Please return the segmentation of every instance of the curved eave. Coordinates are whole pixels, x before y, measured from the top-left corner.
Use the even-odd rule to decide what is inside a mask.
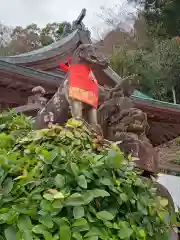
[[[136,107],[148,113],[149,113],[149,117],[157,117],[161,119],[165,118],[167,122],[168,118],[169,119],[171,123],[172,121],[175,123],[180,123],[180,105],[174,104],[173,104],[166,102],[159,101],[152,99],[144,99],[136,97],[131,97]]]
[[[31,69],[32,68],[18,66],[14,64],[0,60],[0,74],[1,72],[0,78],[0,82],[2,82],[2,80],[4,84],[8,84],[8,80],[11,81],[14,86],[19,79],[19,81],[26,86],[23,87],[28,87],[28,84],[38,86],[36,85],[41,85],[45,87],[56,88],[58,85],[62,80],[64,76],[65,75],[60,74],[50,73],[39,70]],[[6,82],[4,82],[4,77],[5,75],[8,76],[9,74],[9,79],[6,78]],[[16,80],[15,82],[14,79],[14,75],[18,75],[18,80]],[[23,81],[22,79],[27,79],[27,81],[25,80]]]
[[[156,146],[160,145],[177,137],[180,135],[180,105],[176,105],[169,103],[162,102],[154,100],[143,99],[135,97],[132,97],[132,99],[136,108],[138,108],[147,113],[148,118],[148,122],[150,126],[150,129],[148,133],[148,137],[151,141],[154,146]]]
[[[91,41],[90,39],[87,31],[79,30],[75,30],[74,32],[65,37],[58,41],[40,49],[30,52],[14,56],[5,57],[1,57],[0,60],[1,60],[15,64],[29,67],[37,69],[44,70],[56,69],[59,65],[59,60],[63,61],[68,58],[67,57],[71,56],[73,51],[77,48],[78,43],[90,43]]]
[[[62,38],[62,39],[47,46],[30,52],[13,56],[1,57],[0,60],[1,60],[15,64],[19,64],[23,65],[45,60],[50,58],[54,58],[56,56],[62,55],[66,54],[66,51],[76,46],[76,45],[79,40],[79,31],[77,30],[67,36]]]

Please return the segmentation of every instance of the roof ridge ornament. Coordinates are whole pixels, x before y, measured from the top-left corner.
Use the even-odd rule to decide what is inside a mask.
[[[77,29],[82,30],[86,30],[85,26],[82,21],[83,21],[83,20],[86,15],[86,10],[84,7],[81,12],[75,21],[73,21],[72,26],[72,30],[76,30]]]

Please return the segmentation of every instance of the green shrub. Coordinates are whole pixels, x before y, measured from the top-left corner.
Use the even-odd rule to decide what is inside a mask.
[[[103,141],[83,126],[81,122],[72,119],[67,123],[65,127],[57,127],[36,131],[29,131],[29,134],[23,138],[19,138],[10,146],[13,147],[0,155],[0,231],[0,240],[33,240],[38,240],[42,239],[49,240],[79,240],[83,239],[88,240],[93,240],[144,239],[171,239],[168,234],[168,227],[164,217],[168,214],[164,205],[160,199],[155,197],[155,190],[148,181],[142,180],[140,173],[134,170],[133,162],[125,159],[123,153],[113,144]],[[10,135],[12,129],[8,129]]]

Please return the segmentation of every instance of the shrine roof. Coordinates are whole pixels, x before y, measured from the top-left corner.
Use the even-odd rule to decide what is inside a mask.
[[[1,73],[0,77],[0,81],[1,85],[2,83],[6,85],[10,84],[10,83],[14,85],[14,87],[16,86],[16,82],[20,82],[25,86],[23,87],[28,88],[28,84],[37,86],[37,84],[42,84],[43,86],[56,87],[60,81],[64,76],[60,73],[52,73],[43,71],[36,69],[34,69],[27,67],[15,65],[15,64],[0,60],[0,73]],[[26,78],[29,80],[23,82],[22,79],[23,79]],[[14,81],[16,78],[16,76],[18,76],[18,80]]]
[[[132,96],[132,98],[137,104],[141,104],[147,106],[149,106],[149,108],[152,108],[157,110],[162,109],[162,111],[170,111],[176,113],[180,113],[180,104],[175,104],[163,101],[156,100],[148,96],[143,94],[143,93],[136,91]]]
[[[143,99],[154,99],[145,94],[137,90],[135,90],[133,94],[131,95],[135,97],[139,97]]]
[[[150,127],[148,134],[148,137],[151,141],[154,146],[157,146],[180,136],[180,105],[156,100],[151,98],[144,97],[140,97],[136,95],[132,95],[132,99],[135,107],[140,109],[146,113],[148,117],[148,123]]]
[[[73,51],[77,46],[78,41],[80,41],[80,35],[81,35],[83,31],[79,30],[75,30],[75,31],[66,36],[61,38],[60,40],[53,43],[49,45],[39,49],[29,52],[13,56],[10,56],[0,57],[0,61],[1,60],[15,64],[22,64],[20,65],[32,64],[38,61],[40,61],[48,59],[57,56],[63,56],[67,54],[71,50]]]

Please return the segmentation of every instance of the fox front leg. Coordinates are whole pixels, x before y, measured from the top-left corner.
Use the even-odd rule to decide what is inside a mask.
[[[88,121],[92,128],[96,131],[98,135],[103,136],[103,131],[101,127],[98,123],[97,116],[97,109],[96,109],[92,107],[88,110],[87,115]]]

